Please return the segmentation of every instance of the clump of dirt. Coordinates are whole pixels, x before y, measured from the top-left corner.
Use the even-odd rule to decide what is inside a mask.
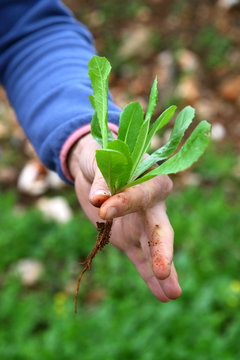
[[[80,274],[78,279],[76,291],[75,296],[75,314],[77,314],[77,301],[80,284],[83,274],[87,271],[91,264],[93,259],[99,251],[103,249],[109,242],[110,241],[111,231],[113,220],[108,220],[104,223],[105,222],[96,222],[97,226],[98,234],[96,242],[94,247],[91,253],[87,256],[86,260],[82,263],[80,264],[85,265],[85,266],[81,273]]]

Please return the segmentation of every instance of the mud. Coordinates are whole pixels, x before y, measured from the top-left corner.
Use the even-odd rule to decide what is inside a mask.
[[[168,256],[164,255],[163,251],[159,249],[163,244],[160,236],[157,229],[161,229],[159,225],[155,225],[155,227],[152,234],[152,237],[148,244],[149,244],[152,256],[153,266],[153,268],[154,272],[159,279],[163,280],[169,276],[171,268],[171,263]]]

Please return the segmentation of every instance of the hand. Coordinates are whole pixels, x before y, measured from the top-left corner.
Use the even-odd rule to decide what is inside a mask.
[[[172,260],[173,256],[173,244],[174,234],[166,212],[165,200],[172,188],[172,183],[168,176],[162,175],[143,183],[127,189],[111,197],[110,192],[101,173],[97,167],[95,156],[95,152],[99,146],[89,133],[79,140],[75,145],[71,152],[68,162],[69,168],[72,175],[75,180],[75,189],[77,196],[82,208],[88,217],[95,226],[97,221],[114,219],[112,228],[111,243],[120,250],[124,251],[135,266],[140,275],[146,283],[154,296],[164,303],[171,299],[175,299],[181,295],[181,289],[178,282],[178,277]]]

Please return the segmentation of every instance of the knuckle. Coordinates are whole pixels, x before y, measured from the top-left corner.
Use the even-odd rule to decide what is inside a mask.
[[[160,197],[163,199],[167,197],[172,190],[173,188],[173,183],[171,179],[166,175],[159,175],[154,178],[156,190],[157,188],[159,193],[160,193]]]

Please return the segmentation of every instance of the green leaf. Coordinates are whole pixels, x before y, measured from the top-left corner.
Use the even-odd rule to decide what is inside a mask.
[[[178,153],[169,159],[161,165],[138,179],[126,185],[126,187],[130,187],[148,180],[158,175],[163,174],[170,174],[185,170],[198,160],[198,159],[204,152],[208,144],[210,137],[211,125],[206,121],[201,121],[198,125],[194,130],[191,135],[187,140]]]
[[[143,156],[145,148],[145,144],[149,127],[149,121],[147,120],[145,120],[142,125],[140,129],[134,149],[132,153],[132,158],[133,164],[132,168],[131,177],[131,179],[137,167]]]
[[[121,140],[117,139],[118,140],[114,140],[108,144],[107,149],[115,150],[116,151],[121,152],[128,160],[130,165],[131,163],[132,165],[132,160],[130,154],[129,148],[128,145]]]
[[[194,117],[195,113],[195,109],[190,106],[187,106],[179,113],[175,122],[175,125],[171,134],[171,137],[169,138],[174,138],[174,137],[179,135],[179,133],[184,133],[191,123]]]
[[[88,64],[89,70],[89,75],[91,82],[93,90],[94,98],[93,104],[96,111],[102,135],[103,148],[106,148],[108,141],[108,127],[107,123],[108,107],[108,81],[111,69],[111,66],[107,59],[103,57],[99,57],[94,55]],[[91,104],[93,99],[90,97]]]
[[[145,118],[145,121],[147,121],[148,119],[149,123],[154,112],[157,102],[158,95],[157,84],[157,77],[156,77],[153,83],[151,90],[149,99],[149,103]]]
[[[132,102],[125,107],[122,112],[120,118],[119,126],[118,139],[123,141],[128,144],[130,151],[131,154],[133,150],[143,121],[144,114],[141,105],[137,102]]]
[[[95,100],[93,95],[89,95],[89,99],[92,106],[94,110],[96,110],[95,107]]]
[[[173,105],[167,109],[159,116],[150,129],[150,130],[147,137],[145,149],[145,152],[147,152],[150,146],[152,138],[156,133],[158,131],[169,122],[171,118],[174,114],[177,107]]]
[[[124,186],[125,186],[128,181],[130,176],[131,166],[129,162],[129,157],[125,155],[125,153],[116,150],[110,149],[101,149],[96,151],[96,158],[97,164],[110,190],[112,195],[114,194]],[[115,147],[120,149],[119,144]],[[115,140],[118,141],[120,140]]]
[[[101,147],[103,146],[102,139],[101,129],[100,128],[96,112],[94,112],[91,123],[91,134],[92,136],[97,142]]]
[[[114,139],[114,138],[110,129],[108,127],[108,141],[109,143],[115,140]]]
[[[193,108],[189,106],[187,106],[180,112],[176,119],[174,127],[169,140],[164,146],[157,150],[153,153],[141,163],[134,174],[133,179],[136,179],[158,161],[164,160],[172,155],[177,148],[181,141],[187,128],[189,127],[194,117],[195,112]],[[165,111],[160,117],[165,114],[167,115],[162,118],[163,122],[170,116],[172,111],[175,112],[175,108],[171,110],[171,107]],[[169,110],[171,112],[165,113]]]
[[[98,120],[96,111],[93,115],[91,123],[91,134],[92,136],[97,142],[102,148],[103,146],[102,135]],[[112,134],[109,128],[108,129],[108,142],[114,141],[114,139]]]

